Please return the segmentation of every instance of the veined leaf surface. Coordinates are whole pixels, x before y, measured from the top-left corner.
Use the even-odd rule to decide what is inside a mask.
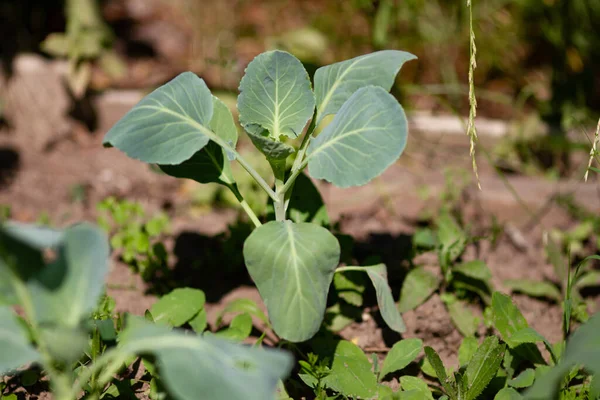
[[[380,174],[389,166],[399,158],[406,145],[408,128],[405,113],[394,97],[381,87],[369,86],[357,90],[343,106],[332,121],[319,136],[312,140],[307,152],[309,173],[313,178],[324,179],[339,187],[359,186],[365,184]]]
[[[188,159],[212,140],[227,149],[231,147],[210,130],[210,124],[213,113],[213,96],[203,80],[191,72],[184,72],[169,82],[150,93],[135,106],[120,120],[113,127],[105,136],[103,143],[118,148],[130,157],[149,163],[166,164],[179,164]]]
[[[347,100],[352,96],[354,92],[362,87],[370,85],[379,86],[387,91],[391,89],[397,74],[404,63],[417,57],[404,51],[390,50],[383,50],[319,68],[315,74],[315,91],[317,107],[317,125],[327,114],[336,114]]]
[[[192,157],[177,165],[160,165],[161,170],[169,175],[180,178],[187,178],[202,183],[216,182],[227,186],[236,183],[232,173],[230,163],[235,157],[232,153],[221,147],[213,141],[195,153]],[[213,96],[213,114],[210,123],[210,129],[219,137],[233,149],[235,149],[238,138],[237,129],[230,110],[222,101]]]
[[[125,353],[140,354],[149,353],[155,355],[161,371],[161,377],[172,395],[179,400],[255,400],[274,399],[277,382],[287,377],[293,364],[293,358],[286,352],[246,347],[212,336],[203,337],[171,331],[168,327],[146,323],[142,320],[132,318],[128,327],[120,336],[120,349]]]
[[[307,340],[318,331],[324,316],[327,296],[334,272],[339,262],[340,248],[338,241],[329,231],[315,224],[271,221],[254,230],[244,244],[244,256],[247,268],[259,291],[267,307],[270,320],[276,333],[285,339],[296,342]]]
[[[248,65],[245,74],[240,83],[240,94],[238,100],[238,108],[240,115],[240,122],[248,133],[259,134],[265,129],[269,131],[271,137],[277,141],[283,135],[294,138],[300,134],[313,113],[315,102],[308,74],[299,60],[287,52],[276,50],[260,54]]]

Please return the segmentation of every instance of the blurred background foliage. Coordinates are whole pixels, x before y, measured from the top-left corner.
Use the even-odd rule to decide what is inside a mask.
[[[403,83],[395,93],[400,96],[410,96],[407,106],[421,110],[466,113],[468,109],[467,89],[468,51],[468,11],[465,0],[168,0],[3,0],[0,6],[1,51],[3,64],[9,76],[12,57],[21,52],[38,52],[47,57],[65,58],[69,61],[68,83],[75,97],[107,88],[149,87],[157,85],[184,70],[191,70],[203,76],[212,88],[227,92],[234,92],[245,65],[259,52],[275,47],[289,50],[301,59],[311,73],[320,65],[383,48],[397,48],[412,52],[419,57],[419,62],[408,65],[400,78]],[[600,109],[600,0],[472,0],[478,51],[478,66],[475,77],[479,98],[479,115],[520,121],[531,114],[560,133],[573,128],[590,125]]]

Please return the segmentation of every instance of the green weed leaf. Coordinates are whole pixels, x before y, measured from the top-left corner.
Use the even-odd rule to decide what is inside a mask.
[[[505,348],[505,344],[500,344],[496,336],[489,336],[483,342],[474,355],[469,363],[465,372],[465,376],[467,380],[468,386],[466,394],[466,400],[472,400],[476,399],[495,376],[499,368],[502,361]]]
[[[457,328],[464,337],[473,336],[477,331],[480,320],[466,305],[464,301],[458,299],[457,297],[450,293],[445,293],[440,297],[445,304],[452,321]]]
[[[388,374],[402,369],[415,360],[421,351],[423,345],[422,340],[415,338],[411,338],[409,339],[405,339],[398,342],[390,349],[384,360],[380,373],[380,378],[384,377]]]
[[[600,314],[595,314],[589,320],[573,333],[569,339],[564,353],[558,365],[543,375],[537,377],[534,384],[526,393],[525,398],[530,399],[549,399],[556,393],[565,375],[576,365],[581,365],[585,366],[586,370],[597,377],[600,373],[600,335],[597,334],[600,330]]]
[[[327,296],[334,272],[339,262],[340,248],[338,241],[328,230],[314,224],[272,221],[254,230],[244,244],[244,258],[249,272],[267,306],[269,317],[276,333],[287,340],[297,342],[307,340],[318,331],[324,316]]]
[[[159,165],[160,169],[167,174],[179,178],[185,178],[194,180],[200,183],[209,183],[214,182],[228,186],[236,183],[231,169],[230,160],[234,160],[234,155],[222,148],[215,142],[211,141],[205,146],[190,158],[177,165]],[[223,102],[212,95],[213,105],[213,113],[210,121],[209,126],[213,133],[219,137],[233,149],[235,149],[238,138],[237,129],[230,110]]]
[[[152,354],[156,357],[162,380],[174,397],[181,400],[209,399],[214,400],[257,400],[274,399],[278,380],[287,377],[293,365],[293,358],[285,352],[246,347],[212,336],[202,337],[175,332],[164,326],[149,324],[138,318],[131,318],[127,327],[120,337],[120,348],[122,352],[134,354]]]
[[[358,89],[370,85],[382,87],[386,92],[390,90],[400,69],[405,62],[416,59],[414,55],[403,51],[385,50],[365,55],[319,68],[316,72],[314,77],[317,108],[317,124],[327,115],[337,113],[343,105]]]
[[[213,111],[213,97],[203,80],[191,72],[184,72],[169,82],[155,90],[143,99],[109,130],[102,142],[107,146],[113,146],[126,153],[129,157],[149,163],[176,165],[189,159],[212,140],[224,147],[230,147],[209,129]]]
[[[269,136],[277,142],[282,135],[294,138],[299,136],[314,111],[315,101],[308,74],[299,60],[287,52],[276,50],[260,54],[248,65],[239,87],[238,108],[240,115],[240,122],[246,131],[255,135],[259,135],[265,130],[269,131]]]
[[[398,159],[406,145],[408,127],[406,117],[402,108],[395,98],[380,87],[370,86],[357,90],[340,109],[332,121],[309,145],[307,155],[309,174],[315,179],[324,179],[339,187],[362,186],[382,173],[385,169]]]
[[[416,267],[418,268],[411,269],[406,276],[402,285],[398,307],[399,311],[403,313],[404,312],[409,311],[417,307],[429,298],[437,289],[439,285],[439,281],[438,277],[421,267]]]
[[[560,302],[562,296],[559,289],[551,283],[544,281],[521,279],[516,280],[508,280],[504,281],[504,285],[512,291],[525,294],[532,297],[545,298]]]
[[[507,387],[502,389],[498,392],[494,398],[494,400],[520,400],[523,398],[519,392],[512,388]]]
[[[216,325],[219,326],[222,324],[222,319],[225,314],[230,313],[246,313],[257,318],[268,326],[270,325],[267,317],[254,301],[246,298],[240,298],[234,300],[227,304],[223,310],[217,315],[216,320]]]
[[[456,399],[458,394],[455,382],[448,377],[447,373],[442,361],[437,353],[432,347],[426,346],[424,350],[426,357],[434,371],[439,381],[446,392],[451,399]]]
[[[206,329],[208,325],[207,320],[207,316],[206,309],[202,307],[202,310],[195,316],[190,320],[189,319],[188,323],[193,330],[197,333],[202,333]]]
[[[346,396],[356,398],[372,398],[377,392],[377,381],[375,376],[371,370],[371,364],[365,354],[359,347],[348,341],[338,341],[332,360],[331,371],[322,381],[328,387]]]
[[[479,344],[476,338],[472,336],[464,338],[459,348],[458,355],[459,363],[461,367],[467,365],[470,361],[477,350],[479,346]]]
[[[515,388],[525,388],[530,386],[533,384],[535,377],[535,370],[530,368],[523,371],[516,377],[512,379],[508,382],[508,385]]]
[[[155,323],[164,324],[175,327],[179,327],[192,319],[203,309],[205,302],[205,295],[203,291],[191,288],[177,288],[161,298],[153,304],[150,310]]]
[[[215,335],[224,338],[229,339],[233,341],[242,341],[249,337],[253,327],[252,322],[252,317],[247,313],[243,313],[235,316],[230,323],[229,327],[216,333]]]
[[[485,262],[478,260],[463,263],[455,266],[452,268],[452,272],[461,274],[473,279],[481,281],[487,284],[491,280],[492,276],[491,272]]]
[[[22,325],[18,321],[16,316],[10,307],[0,306],[0,321],[3,321],[0,325],[0,347],[2,350],[0,353],[0,376],[12,371],[26,364],[36,362],[40,360],[41,356],[29,343],[28,334]]]
[[[420,395],[419,399],[426,400],[433,400],[433,396],[426,383],[422,379],[415,377],[409,375],[400,377],[400,385],[403,391],[410,392],[417,391]]]

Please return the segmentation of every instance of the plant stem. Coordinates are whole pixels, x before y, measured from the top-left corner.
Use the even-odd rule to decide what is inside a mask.
[[[276,202],[276,194],[266,182],[258,173],[239,153],[235,152],[236,159],[240,164],[255,180],[270,197]]]
[[[254,212],[249,205],[245,200],[237,187],[236,183],[228,185],[228,187],[233,193],[246,213],[249,217],[256,227],[260,227],[262,224]]]
[[[274,205],[276,221],[285,221],[286,217],[286,207],[285,196],[286,192],[284,180],[285,178],[285,160],[282,162],[270,162],[274,173],[275,179],[275,188],[276,198],[274,201]]]

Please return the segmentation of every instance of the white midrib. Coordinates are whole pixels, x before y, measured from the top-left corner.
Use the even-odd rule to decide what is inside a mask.
[[[323,110],[324,110],[330,101],[335,91],[344,78],[352,69],[356,64],[370,57],[366,56],[356,60],[351,64],[348,67],[336,80],[327,93],[317,111],[316,118],[318,122],[321,119]]]

